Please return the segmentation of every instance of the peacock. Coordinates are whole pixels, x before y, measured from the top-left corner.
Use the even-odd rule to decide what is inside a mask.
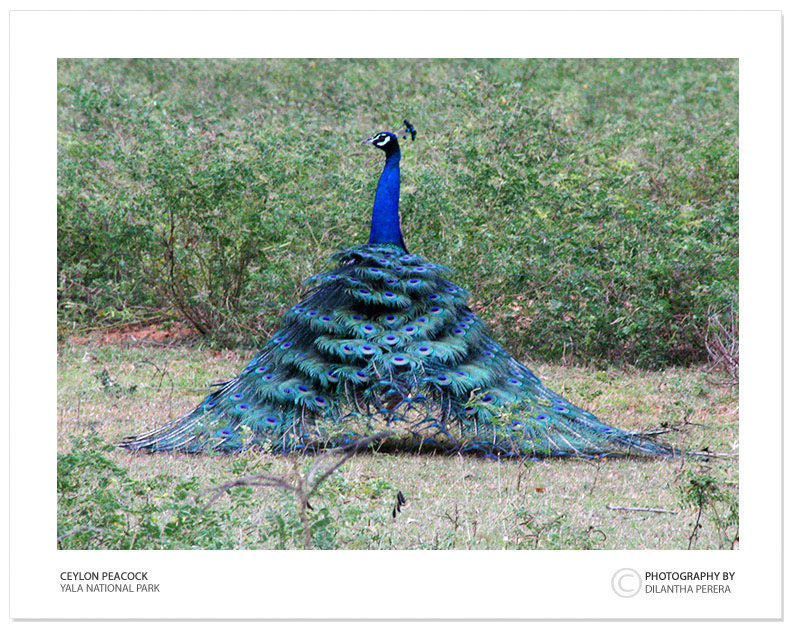
[[[307,295],[284,314],[280,328],[236,378],[220,384],[194,410],[156,429],[123,440],[119,445],[132,451],[233,452],[253,447],[283,453],[345,446],[385,430],[381,445],[423,450],[482,454],[491,457],[603,456],[612,455],[674,456],[680,451],[639,434],[612,428],[543,385],[539,378],[492,338],[485,323],[468,307],[468,291],[447,279],[451,270],[408,251],[400,228],[400,147],[398,134],[384,130],[362,142],[383,151],[386,160],[376,188],[369,242],[334,253],[335,267],[309,278]],[[416,129],[406,121],[406,131],[415,140]]]

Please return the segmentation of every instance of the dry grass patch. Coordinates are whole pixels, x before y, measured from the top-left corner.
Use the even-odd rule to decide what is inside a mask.
[[[738,457],[708,461],[640,459],[501,461],[471,457],[367,452],[357,455],[332,475],[311,500],[311,545],[320,548],[409,549],[663,549],[737,547],[737,523],[732,519],[738,496]],[[233,376],[248,360],[248,353],[220,352],[185,346],[170,348],[110,345],[62,346],[59,355],[59,524],[60,546],[70,548],[301,548],[304,544],[296,499],[278,488],[234,488],[207,509],[208,489],[245,475],[264,474],[291,479],[307,470],[312,460],[249,452],[231,456],[143,455],[106,447],[127,435],[149,429],[191,409],[216,381]],[[682,448],[737,454],[738,416],[737,391],[696,368],[674,368],[658,372],[603,370],[540,364],[535,372],[558,391],[614,425],[630,429],[667,428],[667,440]],[[407,502],[393,518],[397,492],[402,492]],[[694,501],[699,482],[707,491],[701,505]],[[651,508],[665,512],[631,511],[618,508]],[[88,440],[75,446],[74,437]],[[700,527],[694,529],[700,507]]]

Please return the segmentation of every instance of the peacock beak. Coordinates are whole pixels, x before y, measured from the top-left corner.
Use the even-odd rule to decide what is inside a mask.
[[[375,135],[361,142],[362,145],[369,144],[373,144],[377,135]]]

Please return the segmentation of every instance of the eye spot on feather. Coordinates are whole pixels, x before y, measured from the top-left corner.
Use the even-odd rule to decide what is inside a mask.
[[[403,327],[403,331],[408,334],[414,334],[417,330],[416,326],[410,325]]]
[[[454,328],[453,330],[452,328],[452,333],[456,335],[462,335],[466,332],[461,328]]]
[[[242,400],[243,396],[241,393],[235,393],[229,397],[230,400],[237,401]]]
[[[303,307],[295,307],[293,311],[297,313],[301,313],[305,312],[306,309]]]
[[[421,281],[422,280],[413,278],[408,280],[408,284],[412,286],[414,286],[420,284]]]
[[[276,377],[272,374],[268,374],[264,376],[263,376],[261,380],[264,381],[271,381]]]
[[[341,349],[343,353],[348,354],[352,354],[354,353],[354,349],[351,345],[347,344],[344,344]]]
[[[312,311],[308,311],[307,315],[308,315],[311,317],[313,317],[317,315],[319,313],[315,310],[310,310]]]
[[[259,366],[261,367],[258,367],[253,371],[257,374],[262,374],[266,372],[267,368],[263,366]]]
[[[416,351],[421,355],[426,356],[430,355],[432,352],[432,348],[428,346],[424,345],[423,346],[419,346]]]
[[[332,320],[332,318],[331,317],[327,315],[323,315],[320,319],[325,322],[331,322]]]
[[[365,345],[361,346],[361,353],[365,355],[369,355],[374,354],[375,350],[373,346],[366,344],[368,345]]]
[[[235,406],[235,410],[239,412],[243,412],[248,410],[250,408],[248,404],[246,403],[240,403]]]
[[[382,270],[376,267],[370,267],[368,268],[370,272],[376,275],[378,275],[382,273]]]
[[[423,266],[419,266],[415,268],[415,271],[419,273],[422,273],[426,271],[426,268]]]
[[[466,372],[462,371],[455,371],[455,376],[460,377],[464,377],[468,376]]]
[[[465,316],[462,321],[470,325],[474,323],[475,323],[475,321],[472,317],[468,316]]]
[[[553,409],[559,412],[567,412],[568,410],[567,408],[561,405],[556,405]]]
[[[233,434],[231,430],[227,429],[222,429],[219,433],[221,437],[226,438],[230,437]]]
[[[323,397],[319,396],[315,396],[313,400],[316,405],[320,407],[325,407],[327,404],[326,400]]]
[[[368,289],[364,288],[362,288],[358,290],[359,294],[364,295],[368,295],[371,293]]]
[[[363,331],[369,333],[374,332],[375,329],[374,326],[370,325],[371,324],[367,324],[362,327]]]
[[[362,380],[366,380],[368,379],[368,375],[363,371],[355,371],[355,375],[358,379]]]
[[[488,350],[487,350],[483,352],[483,355],[489,359],[491,359],[495,358],[495,354],[492,352]]]
[[[383,258],[379,258],[375,261],[379,264],[382,265],[387,265],[389,261],[387,259]]]
[[[332,383],[335,383],[339,381],[339,379],[335,372],[335,370],[330,370],[326,372],[326,374],[327,380]]]
[[[489,394],[488,394],[484,396],[483,396],[481,400],[482,402],[487,403],[493,402],[495,400],[493,396]]]
[[[437,382],[442,385],[446,385],[450,383],[451,379],[448,376],[444,375],[438,375],[440,376],[436,377],[436,382]]]
[[[293,345],[292,342],[285,342],[279,346],[283,349],[287,349],[289,348]]]
[[[383,295],[388,299],[394,299],[396,296],[396,294],[390,291],[385,291]]]
[[[277,423],[277,418],[273,416],[267,416],[264,419],[265,424],[274,425]]]
[[[286,338],[282,335],[279,335],[279,336],[273,338],[273,341],[276,343],[280,343]]]
[[[428,322],[428,320],[427,318],[422,316],[416,319],[416,322],[423,324]]]
[[[301,384],[300,386],[299,384],[297,388],[300,392],[305,393],[309,391],[309,390],[307,386]]]
[[[206,409],[210,409],[216,406],[216,401],[208,401],[204,403],[204,408]]]
[[[356,314],[357,315],[353,315],[352,318],[355,321],[361,321],[362,319],[362,317],[361,316]]]
[[[440,295],[434,293],[427,296],[429,300],[436,301],[440,299]]]
[[[435,314],[440,313],[442,310],[442,308],[438,306],[434,306],[430,308],[430,313]]]
[[[541,421],[546,421],[550,418],[546,415],[544,414],[540,414],[536,416],[536,420]]]
[[[399,338],[395,335],[387,335],[384,339],[385,343],[391,345],[395,344],[398,342]]]
[[[510,426],[511,426],[512,429],[519,429],[523,427],[522,423],[518,421],[513,421]]]
[[[469,407],[465,407],[464,412],[468,415],[472,415],[476,414],[476,409],[475,407],[467,406]]]
[[[330,275],[326,277],[330,280],[336,280],[340,277],[339,276],[338,274],[330,274]]]
[[[386,283],[391,285],[396,284],[400,281],[398,279],[393,277],[390,277],[386,279]]]
[[[408,362],[406,358],[398,355],[391,358],[391,362],[395,365],[399,366],[407,364]]]
[[[407,254],[399,257],[399,260],[403,262],[410,262],[413,258],[411,255]]]
[[[387,322],[392,323],[397,319],[395,315],[391,314],[390,314],[385,317]]]
[[[512,385],[520,385],[521,383],[522,382],[517,379],[514,378],[508,379],[508,383]]]

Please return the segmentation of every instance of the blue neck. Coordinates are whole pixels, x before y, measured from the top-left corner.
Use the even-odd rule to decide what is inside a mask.
[[[392,243],[400,246],[407,251],[405,246],[400,227],[398,207],[399,203],[400,177],[399,163],[401,154],[397,151],[387,156],[385,166],[378,182],[374,204],[369,244],[382,243]]]

